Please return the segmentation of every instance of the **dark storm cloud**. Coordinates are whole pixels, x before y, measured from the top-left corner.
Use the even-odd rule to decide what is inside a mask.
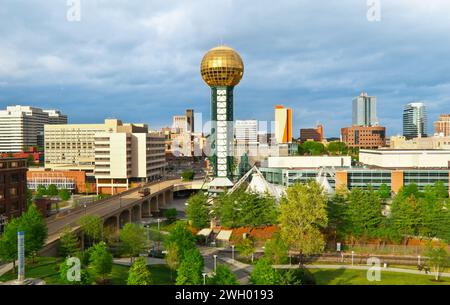
[[[278,103],[294,108],[294,135],[298,136],[298,128],[312,125],[319,121],[324,123],[327,136],[338,135],[340,127],[351,124],[351,99],[363,90],[378,97],[378,114],[381,123],[387,126],[390,134],[401,132],[401,112],[404,104],[416,100],[427,102],[431,122],[441,112],[450,112],[449,53],[450,49],[448,12],[450,5],[446,0],[421,1],[417,0],[381,1],[381,22],[369,22],[366,17],[368,7],[365,0],[313,1],[155,1],[81,0],[81,22],[66,21],[66,0],[4,0],[0,6],[0,106],[11,104],[29,104],[44,107],[56,107],[67,113],[72,122],[100,122],[106,117],[114,117],[133,122],[146,122],[155,127],[170,125],[171,117],[189,107],[204,113],[204,120],[209,114],[209,92],[199,76],[199,63],[205,51],[222,42],[235,48],[242,55],[246,70],[241,84],[236,88],[235,118],[273,120],[273,106]]]

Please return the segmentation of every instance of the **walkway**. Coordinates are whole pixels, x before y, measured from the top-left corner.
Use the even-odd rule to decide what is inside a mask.
[[[369,270],[370,266],[363,266],[357,265],[353,266],[349,265],[330,265],[324,264],[326,265],[304,265],[305,268],[310,269],[341,269],[364,270]],[[396,268],[386,267],[388,268],[381,267],[381,271],[392,272],[406,273],[411,274],[426,275],[434,276],[436,274],[430,271],[427,275],[424,271],[422,271],[411,269]],[[279,269],[285,269],[298,268],[298,265],[275,265],[272,267]],[[443,277],[450,277],[450,273],[441,273],[440,276]]]

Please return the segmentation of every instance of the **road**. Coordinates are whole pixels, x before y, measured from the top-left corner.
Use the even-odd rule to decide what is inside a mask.
[[[121,196],[111,198],[98,204],[87,205],[86,209],[81,209],[68,214],[60,218],[47,221],[48,233],[47,245],[59,238],[59,233],[67,226],[77,227],[77,223],[82,216],[87,215],[95,215],[101,217],[108,215],[121,208],[122,207],[130,206],[140,199],[140,195],[138,194],[139,188],[134,189],[136,190]],[[152,194],[170,187],[176,183],[181,182],[180,178],[172,180],[168,180],[153,184],[148,186]]]

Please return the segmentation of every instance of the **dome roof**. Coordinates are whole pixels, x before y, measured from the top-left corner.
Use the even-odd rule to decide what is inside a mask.
[[[203,58],[201,64],[201,74],[204,81],[210,86],[234,86],[238,84],[243,76],[244,68],[243,62],[239,54],[232,48],[225,46],[218,46],[208,51]]]

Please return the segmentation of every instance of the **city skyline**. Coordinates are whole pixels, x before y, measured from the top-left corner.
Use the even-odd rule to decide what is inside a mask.
[[[215,5],[223,14],[218,18],[201,14],[203,9],[211,9],[211,4],[204,2],[175,4],[127,4],[115,2],[82,3],[81,22],[67,22],[66,17],[67,3],[8,1],[1,13],[1,22],[10,25],[0,27],[3,40],[0,46],[0,108],[16,104],[59,109],[69,116],[72,123],[95,123],[107,118],[119,118],[125,121],[148,123],[152,129],[170,125],[171,117],[191,107],[207,121],[209,112],[209,97],[199,76],[198,67],[204,50],[221,43],[233,46],[242,56],[247,65],[247,74],[240,87],[236,89],[236,119],[273,120],[273,105],[282,104],[293,109],[293,130],[295,135],[299,129],[314,126],[317,119],[324,123],[325,137],[338,136],[340,127],[351,125],[351,100],[363,90],[378,98],[378,117],[381,125],[386,126],[388,135],[402,134],[402,112],[404,105],[412,101],[421,100],[428,106],[429,129],[440,113],[447,113],[450,91],[449,80],[444,76],[449,67],[445,61],[435,62],[450,49],[444,38],[450,26],[445,14],[448,3],[438,0],[425,4],[416,1],[382,2],[380,22],[371,22],[366,18],[367,6],[365,1],[355,5],[348,0],[326,6],[304,2],[281,1],[275,12],[251,4],[227,2]],[[245,22],[251,8],[256,12],[253,23]],[[236,22],[225,27],[220,24],[232,17]],[[314,20],[319,13],[328,21]],[[114,29],[115,35],[106,35],[108,29]],[[414,23],[414,32],[406,30]],[[203,22],[210,24],[209,28],[202,27]],[[17,13],[25,9],[27,14]],[[435,41],[441,41],[437,49]],[[255,35],[263,31],[266,35]]]

